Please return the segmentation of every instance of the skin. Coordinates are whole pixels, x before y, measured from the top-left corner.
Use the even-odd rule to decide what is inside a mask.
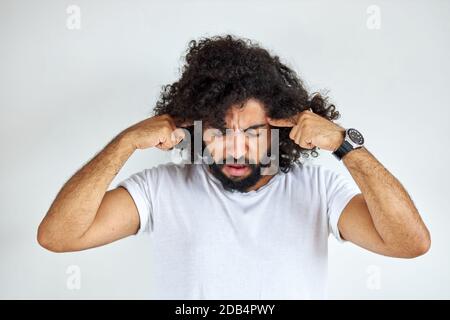
[[[37,240],[42,247],[54,252],[65,252],[82,250],[103,245],[136,233],[140,223],[137,209],[132,198],[126,190],[120,187],[109,191],[107,189],[111,182],[128,159],[136,150],[156,147],[163,150],[168,150],[178,143],[183,137],[182,131],[176,125],[175,120],[165,115],[146,119],[123,131],[117,136],[100,152],[91,160],[71,177],[61,189],[38,228]]]
[[[37,240],[43,247],[55,252],[77,251],[103,245],[136,233],[139,227],[139,219],[138,212],[133,200],[126,190],[122,187],[107,191],[109,185],[129,157],[138,149],[145,149],[155,147],[165,150],[172,148],[183,138],[182,124],[169,116],[165,115],[146,119],[123,131],[90,161],[70,178],[62,188],[39,226]],[[343,162],[362,192],[354,197],[346,206],[338,222],[338,227],[343,238],[363,248],[387,256],[404,258],[418,257],[428,251],[431,242],[429,233],[410,197],[399,181],[365,148],[352,151],[343,157]],[[304,148],[312,148],[316,146],[323,150],[335,151],[343,141],[345,129],[334,123],[309,111],[304,111],[289,119],[272,119],[268,118],[262,105],[257,100],[249,100],[243,108],[231,107],[226,117],[226,126],[238,134],[220,138],[212,136],[205,130],[204,139],[214,158],[219,159],[225,155],[231,155],[238,159],[242,155],[248,160],[259,161],[264,149],[255,150],[255,140],[243,139],[241,130],[257,124],[262,124],[280,127],[292,127],[290,138]],[[267,183],[273,177],[265,174],[251,190],[255,190]],[[270,131],[259,138],[270,146]],[[231,177],[225,168],[224,173]]]
[[[232,157],[235,159],[245,158],[245,163],[259,163],[271,145],[270,126],[264,108],[257,100],[251,99],[242,107],[238,106],[232,106],[226,114],[225,119],[227,134],[217,135],[215,128],[207,128],[204,132],[203,138],[213,158],[217,163],[220,159],[224,162],[227,157]],[[264,174],[260,180],[253,186],[246,191],[255,190],[266,184],[273,176]],[[245,174],[237,177],[233,176],[229,169],[225,166],[222,171],[229,179],[242,179],[250,175],[250,170],[247,170]]]
[[[343,238],[357,245],[373,252],[392,257],[411,258],[419,256],[427,252],[431,245],[430,233],[423,222],[417,209],[407,192],[401,184],[366,148],[362,147],[345,155],[342,160],[347,169],[362,192],[349,201],[338,221],[338,228]],[[270,124],[274,126],[292,127],[289,137],[302,147],[311,149],[315,146],[325,150],[334,151],[342,144],[345,136],[345,129],[336,124],[309,111],[304,111],[289,119],[268,119]]]

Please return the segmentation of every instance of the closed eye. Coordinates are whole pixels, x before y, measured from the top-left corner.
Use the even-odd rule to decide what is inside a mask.
[[[258,130],[256,129],[267,126],[266,125],[265,123],[263,124],[259,124],[253,125],[244,130],[243,130],[246,135],[250,137],[259,137],[261,134],[262,133]],[[213,135],[218,136],[224,136],[227,134],[227,130],[231,130],[233,129],[221,128],[214,128],[213,131]]]
[[[260,132],[255,129],[249,129],[245,131],[245,134],[249,137],[258,137],[260,136]]]

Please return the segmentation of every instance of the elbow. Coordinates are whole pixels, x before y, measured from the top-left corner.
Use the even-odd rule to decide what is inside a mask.
[[[429,236],[424,240],[420,241],[416,249],[415,256],[413,257],[418,257],[423,255],[427,253],[430,250],[431,246],[431,239]]]
[[[411,244],[408,249],[405,255],[405,258],[416,258],[425,254],[430,250],[431,246],[431,238],[429,233],[428,231],[421,237],[420,237]]]
[[[426,228],[423,232],[417,233],[406,238],[400,239],[386,246],[386,255],[392,257],[397,258],[410,259],[419,257],[425,254],[430,250],[431,246],[431,239],[429,231]]]
[[[417,257],[423,255],[429,251],[431,247],[431,236],[429,231],[424,225],[424,228],[423,235],[421,236],[419,241],[417,241],[416,256]]]
[[[42,225],[42,223],[41,223],[38,228],[37,235],[37,241],[40,246],[50,251],[54,252],[54,246],[50,240],[48,233]]]
[[[37,241],[40,246],[47,250],[52,252],[57,253],[67,252],[61,244],[61,242],[55,241],[48,230],[46,230],[45,226],[41,223],[38,228],[37,235]]]

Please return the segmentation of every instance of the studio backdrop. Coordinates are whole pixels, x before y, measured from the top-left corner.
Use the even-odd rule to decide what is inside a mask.
[[[253,40],[277,55],[301,77],[310,92],[326,92],[341,114],[338,123],[345,127],[356,127],[364,133],[367,147],[406,188],[431,232],[432,244],[429,253],[415,259],[399,259],[380,256],[348,243],[342,244],[329,237],[329,297],[333,299],[413,299],[450,298],[450,235],[449,158],[450,62],[450,2],[442,0],[426,1],[223,1],[123,1],[89,0],[51,1],[0,0],[0,7],[0,274],[0,299],[47,299],[146,298],[149,292],[152,263],[147,246],[148,238],[132,236],[106,246],[81,252],[56,254],[39,247],[36,238],[37,228],[63,183],[122,130],[150,116],[163,85],[177,80],[189,40],[228,33]],[[111,188],[131,174],[171,160],[171,154],[154,148],[134,153],[112,183]],[[320,151],[318,158],[307,161],[325,166],[350,178],[345,166],[328,152]]]

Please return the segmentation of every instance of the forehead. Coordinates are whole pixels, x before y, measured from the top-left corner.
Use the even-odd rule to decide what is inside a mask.
[[[265,123],[267,122],[266,117],[266,112],[263,104],[257,100],[253,99],[250,99],[244,103],[243,106],[239,105],[234,105],[230,107],[226,114],[225,119],[226,126],[229,128],[246,128],[251,125]]]

